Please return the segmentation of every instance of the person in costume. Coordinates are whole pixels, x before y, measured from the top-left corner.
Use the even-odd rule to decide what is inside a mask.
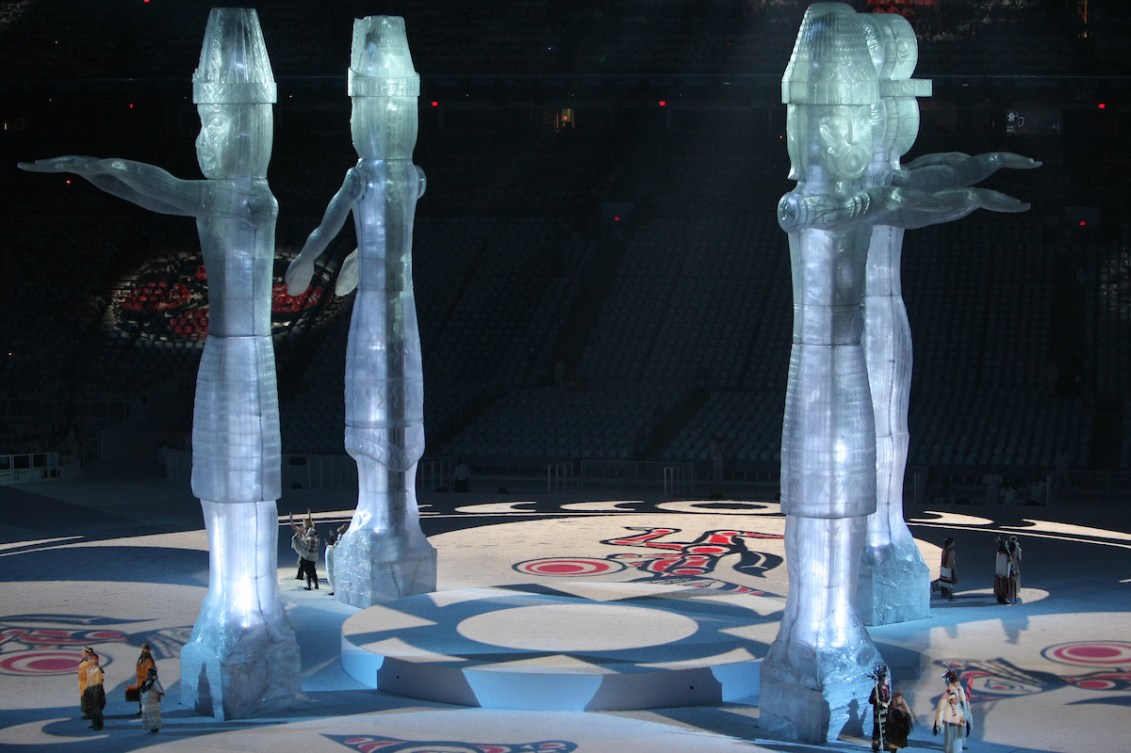
[[[146,677],[139,687],[142,710],[142,723],[144,728],[149,730],[152,735],[160,731],[161,724],[160,703],[163,697],[165,690],[159,680],[156,668],[152,667],[148,669]]]
[[[140,688],[145,682],[150,669],[156,670],[156,664],[149,643],[143,643],[136,664],[135,676],[137,681],[135,686],[139,689],[138,702],[138,714],[142,714],[142,701],[140,693]]]
[[[1022,551],[1016,536],[1010,536],[1007,542],[1007,547],[1009,558],[1009,571],[1008,575],[1010,583],[1010,603],[1015,603],[1018,601],[1020,590]]]
[[[304,590],[319,589],[318,576],[316,570],[316,563],[318,556],[319,540],[314,527],[311,525],[301,532],[296,528],[292,540],[292,547],[300,558],[300,571],[306,579]]]
[[[92,647],[86,646],[83,650],[83,654],[77,669],[78,683],[80,694],[80,708],[83,714],[82,719],[90,719],[92,715],[88,704],[88,700],[85,692],[87,685],[87,670],[91,664],[94,651]]]
[[[972,730],[972,718],[966,693],[960,683],[958,673],[952,669],[948,669],[944,675],[947,685],[936,706],[933,729],[933,734],[937,736],[941,731],[944,735],[943,746],[944,753],[962,753],[966,748],[965,742]]]
[[[940,576],[938,581],[941,595],[948,600],[953,600],[953,590],[958,581],[956,566],[955,543],[953,537],[947,537],[944,542],[940,563]]]
[[[1009,559],[1009,551],[1003,538],[999,537],[995,539],[996,546],[995,561],[994,584],[993,588],[996,601],[1000,604],[1006,604],[1012,601],[1010,593],[1011,585]]]
[[[84,701],[92,722],[89,728],[102,731],[104,723],[103,710],[106,704],[106,698],[103,683],[104,672],[99,663],[99,656],[92,651],[90,655],[90,659],[85,670],[86,684],[83,694]]]
[[[872,750],[876,751],[887,750],[887,741],[886,732],[891,701],[891,690],[887,677],[887,667],[881,664],[876,667],[871,675],[875,683],[869,697],[869,703],[872,707],[873,715]]]
[[[902,691],[894,691],[888,711],[885,733],[888,750],[897,750],[908,746],[910,733],[914,725],[914,716],[906,701]]]
[[[335,568],[335,562],[336,546],[341,536],[350,527],[348,522],[335,528],[331,528],[326,540],[325,555],[327,578],[329,585],[329,595],[334,596]]]

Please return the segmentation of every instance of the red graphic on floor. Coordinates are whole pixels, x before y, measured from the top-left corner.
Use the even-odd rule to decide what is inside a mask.
[[[77,630],[35,627],[17,627],[9,625],[0,625],[0,673],[15,675],[55,675],[76,672],[82,657],[82,646],[125,641],[126,634],[113,630]],[[105,666],[111,662],[107,656],[101,663]]]
[[[764,594],[764,591],[712,577],[724,556],[738,555],[732,569],[737,572],[758,577],[782,564],[783,559],[777,555],[748,549],[746,542],[750,540],[782,540],[782,535],[740,530],[715,530],[706,532],[693,541],[672,540],[668,537],[680,533],[680,529],[664,527],[625,527],[635,533],[599,542],[608,546],[643,548],[648,552],[619,552],[603,558],[569,557],[543,558],[521,562],[513,567],[520,572],[549,577],[593,577],[617,572],[625,568],[634,568],[645,575],[632,582],[661,582],[740,593]]]

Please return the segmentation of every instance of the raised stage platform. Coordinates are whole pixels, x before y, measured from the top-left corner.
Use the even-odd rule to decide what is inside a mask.
[[[367,686],[400,696],[482,708],[574,711],[657,708],[722,703],[758,693],[759,663],[769,645],[764,640],[766,614],[780,610],[780,600],[756,595],[716,593],[704,588],[630,583],[571,582],[554,588],[533,584],[445,591],[407,598],[363,610],[346,620],[342,628],[342,663],[347,673]]]

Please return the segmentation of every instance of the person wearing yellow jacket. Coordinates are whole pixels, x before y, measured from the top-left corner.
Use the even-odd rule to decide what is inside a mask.
[[[80,708],[83,715],[82,719],[91,719],[91,713],[85,692],[87,685],[87,670],[92,662],[91,658],[94,654],[93,648],[89,646],[83,647],[83,654],[77,669],[78,683],[80,694]]]

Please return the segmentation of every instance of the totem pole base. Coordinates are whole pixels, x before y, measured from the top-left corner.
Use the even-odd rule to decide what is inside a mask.
[[[226,720],[252,717],[276,713],[296,706],[300,692],[301,663],[298,646],[293,633],[283,635],[262,625],[232,635],[214,645],[207,644],[202,636],[211,634],[198,623],[192,639],[181,651],[181,703],[203,714]]]
[[[896,545],[878,549],[866,548],[861,564],[858,585],[856,609],[858,616],[865,625],[878,626],[929,618],[930,612],[930,570],[912,541],[908,547]]]
[[[819,744],[834,741],[842,734],[862,735],[863,718],[869,711],[868,699],[873,687],[869,674],[882,659],[870,642],[857,646],[820,649],[795,641],[775,641],[761,667],[759,734],[767,738]]]
[[[435,591],[437,578],[437,553],[422,534],[408,538],[400,532],[361,530],[346,532],[336,546],[334,591],[337,599],[352,606],[366,608],[382,602]]]

